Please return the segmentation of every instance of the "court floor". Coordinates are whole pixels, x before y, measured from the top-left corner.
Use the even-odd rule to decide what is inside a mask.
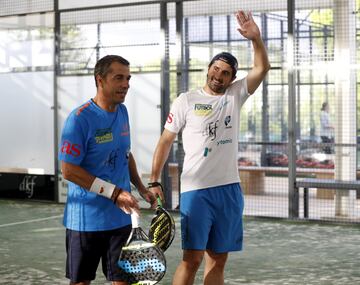
[[[272,284],[276,285],[297,284],[330,284],[349,285],[360,284],[360,226],[338,225],[295,222],[280,220],[245,218],[244,229],[245,227],[244,248],[242,252],[231,253],[228,262],[225,275],[225,284]],[[32,284],[36,285],[49,284],[69,284],[64,275],[65,251],[64,244],[64,237],[65,231],[61,223],[63,209],[63,205],[59,204],[6,200],[0,200],[0,284]],[[180,231],[178,230],[173,244],[166,253],[168,268],[167,274],[160,284],[171,284],[172,276],[181,257],[180,244]],[[147,210],[143,210],[141,225],[146,230],[153,212]],[[107,284],[99,269],[96,281],[91,284]],[[195,284],[202,284],[202,268],[197,276]],[[179,215],[174,213],[175,219],[179,230]]]

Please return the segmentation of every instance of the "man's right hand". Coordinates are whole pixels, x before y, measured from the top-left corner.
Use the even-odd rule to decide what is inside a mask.
[[[139,214],[140,209],[138,201],[132,194],[126,191],[116,188],[115,191],[120,191],[120,192],[117,196],[115,201],[114,202],[117,206],[125,212],[125,213],[130,214],[131,214],[133,210]]]

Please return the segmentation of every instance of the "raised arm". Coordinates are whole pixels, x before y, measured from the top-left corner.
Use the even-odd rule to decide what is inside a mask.
[[[254,65],[247,75],[247,80],[248,92],[252,95],[265,77],[270,68],[270,64],[268,58],[267,52],[265,48],[264,44],[261,38],[260,30],[254,20],[251,13],[247,13],[240,9],[236,14],[236,16],[239,26],[238,30],[242,36],[252,41],[254,52]]]

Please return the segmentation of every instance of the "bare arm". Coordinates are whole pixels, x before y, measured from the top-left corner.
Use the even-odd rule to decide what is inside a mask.
[[[254,52],[254,65],[247,75],[247,79],[248,93],[253,94],[265,77],[270,68],[270,64],[268,58],[267,52],[265,48],[264,44],[261,38],[260,31],[257,25],[253,19],[251,13],[246,13],[240,9],[236,14],[236,17],[239,25],[238,32],[246,38],[252,41]]]
[[[129,155],[129,164],[130,180],[133,185],[137,188],[139,189],[141,188],[145,188],[138,173],[135,160],[131,152]]]
[[[81,167],[77,165],[69,163],[62,161],[61,166],[62,173],[64,178],[67,180],[72,182],[88,190],[89,190],[93,182],[96,177],[91,174]]]
[[[138,173],[135,160],[131,152],[129,155],[129,166],[130,180],[133,185],[137,188],[139,193],[145,200],[151,204],[151,208],[156,206],[156,199],[153,193],[147,190],[142,181]]]
[[[173,142],[176,137],[176,133],[173,133],[165,129],[164,130],[160,138],[154,153],[152,165],[152,172],[150,177],[150,181],[153,182],[158,181],[160,177],[161,172],[165,163],[167,159]]]
[[[76,184],[85,189],[89,190],[94,181],[96,177],[88,172],[80,166],[62,161],[61,166],[62,173],[64,178]],[[129,193],[117,187],[116,186],[111,198],[115,201],[119,208],[130,214],[132,208],[138,211],[139,207],[138,202],[135,197],[134,197]]]

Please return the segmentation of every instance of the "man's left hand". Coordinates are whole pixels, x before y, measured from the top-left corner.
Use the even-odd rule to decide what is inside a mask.
[[[148,203],[150,203],[152,209],[155,209],[157,205],[157,202],[156,195],[152,192],[145,188],[145,186],[144,186],[140,188],[142,189],[138,189],[139,193],[143,199],[144,198]]]
[[[250,40],[255,40],[260,38],[260,31],[252,16],[251,12],[246,12],[242,10],[238,10],[235,15],[238,23],[239,25],[238,31],[239,31],[241,35]]]

